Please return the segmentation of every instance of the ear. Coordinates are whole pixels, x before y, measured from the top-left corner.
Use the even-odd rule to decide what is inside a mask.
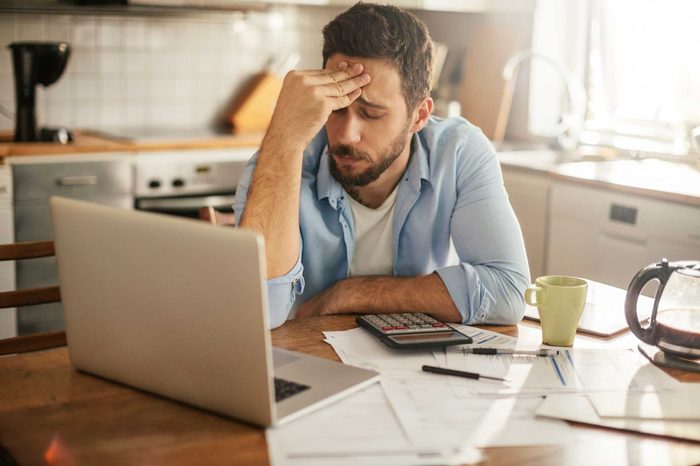
[[[413,123],[411,127],[411,132],[418,132],[424,127],[428,120],[432,112],[433,108],[433,101],[431,97],[426,97],[416,108],[413,113]]]

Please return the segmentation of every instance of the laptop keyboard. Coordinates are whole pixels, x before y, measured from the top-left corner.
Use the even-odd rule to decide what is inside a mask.
[[[310,388],[309,386],[297,383],[279,378],[275,377],[274,379],[275,385],[275,399],[277,403],[287,398],[304,391]]]

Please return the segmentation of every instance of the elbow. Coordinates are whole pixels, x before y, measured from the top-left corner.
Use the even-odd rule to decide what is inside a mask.
[[[513,300],[509,298],[501,310],[497,310],[497,314],[502,316],[504,326],[505,325],[516,325],[522,321],[526,310],[525,303],[521,295],[518,300],[516,295]]]
[[[286,319],[282,319],[284,320],[271,321],[270,328],[272,330],[282,326],[286,321]]]
[[[503,307],[496,313],[503,317],[505,325],[516,325],[522,321],[526,310],[526,304],[524,298],[524,294],[526,289],[529,285],[527,276],[519,276],[516,280],[507,284],[503,294],[503,302],[496,305]]]
[[[490,311],[485,313],[485,318],[481,319],[483,323],[502,325],[516,325],[521,322],[524,316],[526,308],[526,304],[524,298],[525,289],[529,286],[527,274],[512,274],[508,277],[501,276],[501,279],[496,283],[492,283],[493,287],[487,292],[491,306]]]

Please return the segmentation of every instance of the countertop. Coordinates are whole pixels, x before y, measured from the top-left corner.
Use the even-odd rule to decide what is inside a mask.
[[[570,162],[571,158],[553,150],[518,151],[498,151],[497,156],[502,166],[527,172],[545,175],[555,180],[577,183],[696,206],[700,206],[700,170],[689,165],[653,159],[635,160],[586,161]],[[121,152],[128,153],[169,150],[258,147],[262,141],[263,133],[254,133],[238,135],[218,135],[207,138],[150,139],[145,141],[131,141],[85,130],[75,130],[74,141],[68,144],[44,143],[14,143],[10,132],[0,133],[0,164],[8,157],[66,155],[72,154]]]
[[[82,153],[117,152],[131,152],[215,148],[258,147],[263,137],[263,133],[254,133],[238,135],[218,135],[207,138],[152,139],[145,141],[136,142],[109,136],[85,130],[74,130],[74,141],[67,144],[48,143],[44,142],[36,143],[16,143],[12,141],[12,133],[0,133],[0,164],[4,157],[39,155],[62,155]]]
[[[631,160],[581,161],[574,162],[557,151],[546,150],[518,151],[498,152],[497,156],[502,166],[531,173],[541,174],[555,180],[582,184],[696,206],[700,206],[700,170],[686,164],[653,159]]]

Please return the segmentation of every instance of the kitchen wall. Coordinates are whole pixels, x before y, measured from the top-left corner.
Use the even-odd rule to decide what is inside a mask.
[[[165,14],[84,14],[77,7],[74,14],[32,14],[0,11],[0,47],[18,40],[61,40],[71,43],[72,52],[65,74],[52,87],[39,87],[37,105],[38,121],[41,126],[65,126],[71,128],[192,127],[211,126],[223,120],[224,113],[249,79],[272,57],[296,51],[301,55],[300,69],[318,67],[321,61],[322,27],[346,7],[333,7],[278,5],[265,11],[229,12],[178,10]],[[462,75],[467,88],[458,84],[456,97],[462,101],[463,115],[477,124],[489,135],[497,116],[504,85],[501,76],[502,65],[513,52],[528,46],[531,37],[532,11],[516,11],[497,14],[415,11],[426,22],[435,40],[448,45],[449,49],[466,57]],[[14,83],[10,51],[3,47],[0,51],[0,105],[14,113]],[[527,82],[519,82],[507,134],[525,134]],[[14,120],[0,115],[0,131],[14,129]],[[490,52],[494,43],[509,45]]]
[[[37,109],[39,124],[44,126],[59,125],[75,128],[116,128],[149,126],[188,127],[209,125],[219,118],[224,108],[253,74],[262,68],[270,57],[297,50],[301,56],[300,68],[319,67],[321,59],[321,28],[341,11],[335,8],[283,6],[260,12],[225,12],[183,13],[153,16],[116,15],[0,13],[0,105],[14,113],[14,82],[10,51],[3,46],[17,40],[59,40],[71,43],[72,53],[65,73],[53,86],[39,89]],[[0,114],[0,130],[12,130],[15,122]]]

